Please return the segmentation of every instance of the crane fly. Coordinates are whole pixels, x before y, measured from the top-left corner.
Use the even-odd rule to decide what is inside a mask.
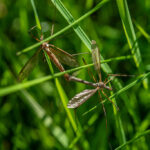
[[[101,91],[106,98],[113,103],[109,97],[104,93],[103,89],[106,89],[111,91],[112,89],[112,88],[106,85],[111,79],[107,81],[106,79],[103,83],[101,80],[101,73],[100,68],[101,70],[100,61],[100,55],[98,47],[96,43],[96,41],[92,40],[91,44],[92,54],[92,58],[94,65],[96,71],[97,71],[99,78],[99,82],[95,83],[90,82],[80,79],[76,78],[77,77],[72,77],[72,81],[74,79],[79,82],[95,87],[95,89],[88,89],[84,90],[81,92],[75,95],[69,102],[67,106],[69,108],[76,108],[83,104],[85,102],[98,91],[99,95],[100,95],[99,89],[100,91],[101,89]],[[106,114],[104,106],[103,107],[104,113]],[[95,82],[97,81],[95,79],[93,75],[93,77]]]
[[[72,55],[61,49],[51,44],[48,43],[51,41],[47,41],[47,42],[42,43],[38,51],[37,50],[34,54],[27,62],[21,70],[18,77],[19,81],[21,81],[28,76],[35,66],[38,60],[38,57],[41,50],[44,50],[46,52],[50,59],[56,66],[61,72],[65,71],[65,70],[61,63],[65,64],[71,67],[75,67],[79,65],[78,64],[76,60],[73,56],[74,55]],[[40,39],[37,38],[33,36],[37,41],[42,41],[43,39],[43,35],[42,33]],[[64,74],[65,79],[67,80],[69,79],[69,75],[68,74]],[[53,27],[52,25],[51,34],[52,36],[53,31]]]

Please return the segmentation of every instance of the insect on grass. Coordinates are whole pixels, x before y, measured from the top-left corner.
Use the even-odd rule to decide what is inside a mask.
[[[80,79],[76,78],[75,80],[79,80],[77,81],[94,87],[96,88],[94,89],[88,89],[84,90],[81,92],[75,95],[69,102],[67,106],[69,108],[76,108],[83,104],[85,102],[98,91],[98,93],[100,97],[100,99],[103,97],[101,97],[101,93],[108,99],[112,104],[114,104],[111,99],[107,96],[103,90],[104,89],[110,90],[111,92],[112,88],[106,85],[113,79],[107,80],[107,77],[104,82],[102,82],[101,77],[101,72],[100,68],[101,70],[100,61],[100,55],[98,47],[96,44],[96,41],[92,40],[91,44],[92,54],[92,58],[95,68],[96,72],[97,71],[99,78],[99,82],[95,83],[90,82]],[[104,105],[102,102],[104,112],[106,115],[105,107],[104,109]],[[92,76],[95,82],[97,81],[95,79],[94,76]],[[119,108],[115,105],[117,108],[117,109]],[[74,78],[76,77],[71,77]],[[100,92],[102,93],[99,92],[102,91]]]
[[[39,58],[40,57],[38,57],[41,50],[44,50],[46,52],[50,59],[56,66],[61,72],[65,71],[65,70],[61,63],[65,64],[71,67],[75,67],[79,65],[78,64],[76,60],[73,56],[73,55],[70,54],[65,51],[64,51],[61,49],[51,44],[48,43],[51,41],[47,41],[47,42],[42,43],[38,51],[36,51],[34,55],[30,58],[21,70],[19,74],[19,81],[21,81],[28,76],[35,66]],[[40,42],[41,41],[43,40],[43,35],[42,33],[40,39],[37,38],[32,35],[36,40]],[[65,79],[68,80],[69,76],[68,74],[64,74]],[[52,25],[51,34],[52,35],[53,33],[53,27]],[[34,28],[33,26],[32,30]]]

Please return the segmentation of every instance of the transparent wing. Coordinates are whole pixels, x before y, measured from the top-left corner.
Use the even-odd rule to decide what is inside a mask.
[[[38,57],[41,50],[40,48],[39,50],[34,53],[34,54],[27,62],[21,70],[18,76],[18,80],[20,81],[24,80],[27,76],[28,78],[28,76],[32,71],[36,65],[38,61]]]
[[[74,57],[70,54],[66,52],[59,48],[55,47],[55,46],[50,44],[50,49],[52,53],[54,53],[60,62],[67,65],[71,67],[77,67],[78,65],[78,63]]]
[[[85,90],[79,93],[72,98],[69,102],[67,106],[69,108],[76,108],[80,106],[81,105],[93,95],[98,89],[97,88],[95,89]]]
[[[98,73],[100,80],[101,82],[101,75],[100,68],[101,70],[100,63],[100,54],[99,49],[96,43],[96,41],[92,40],[91,44],[92,54],[92,58],[95,68],[95,69]]]
[[[39,40],[41,35],[43,35],[45,37],[51,36],[50,35],[51,31],[52,33],[51,29],[52,25],[50,23],[46,22],[41,22],[41,26],[42,30],[41,30],[36,26],[38,25],[36,25],[31,28],[30,28],[29,32],[32,36],[38,38]]]

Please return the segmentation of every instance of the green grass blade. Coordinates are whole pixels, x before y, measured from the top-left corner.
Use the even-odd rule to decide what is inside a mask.
[[[144,71],[141,55],[139,46],[138,44],[136,35],[134,29],[130,14],[128,7],[127,1],[125,0],[116,0],[117,2],[118,7],[119,11],[123,26],[127,41],[128,41],[128,44],[132,54],[133,54],[134,61],[140,73],[143,73]],[[148,82],[146,78],[144,81],[143,79],[143,84],[146,89],[148,88]],[[143,33],[143,30],[142,31]]]
[[[79,18],[80,19],[75,20],[69,11],[65,7],[61,2],[60,0],[52,0],[52,1],[56,7],[62,15],[70,25],[74,24],[75,22],[79,23],[79,22],[87,17],[93,13],[101,8],[105,3],[109,2],[109,0],[104,0],[100,2],[91,10],[84,15]],[[86,34],[79,25],[74,26],[73,28],[75,32],[81,40],[89,50],[91,53],[91,41]],[[106,73],[110,73],[112,72],[110,68],[107,64],[103,64],[102,67],[102,68]],[[101,55],[101,60],[104,60],[102,56]]]
[[[149,43],[150,41],[150,35],[143,29],[144,28],[140,26],[140,24],[135,21],[136,22],[134,22],[137,28],[140,32],[148,41]]]
[[[133,54],[135,63],[137,67],[137,68],[141,67],[142,60],[139,47],[137,41],[136,41],[136,36],[132,22],[130,14],[128,7],[127,2],[126,0],[116,0],[117,2],[118,7],[119,11],[123,26],[124,30],[128,43],[130,49],[132,54]],[[135,40],[136,42],[135,46],[133,48],[133,44],[134,46]]]
[[[55,83],[57,87],[58,92],[62,102],[64,108],[67,114],[69,119],[76,134],[77,134],[77,125],[75,121],[73,111],[75,110],[68,109],[67,106],[68,101],[69,101],[67,96],[62,87],[57,78],[55,79]]]
[[[57,89],[62,102],[65,110],[67,114],[73,128],[75,132],[77,131],[77,127],[76,123],[74,119],[73,113],[71,113],[71,110],[67,109],[67,105],[68,99],[65,92],[62,87],[60,83],[56,77],[55,79],[55,84]],[[31,0],[32,6],[33,8],[36,21],[37,27],[41,30],[40,20],[39,19],[36,9],[34,2],[34,0]],[[54,72],[52,65],[48,56],[46,52],[44,50],[45,55],[50,71],[52,74],[53,76]]]
[[[62,103],[65,110],[70,121],[74,131],[75,133],[77,131],[77,127],[73,114],[72,110],[68,109],[67,106],[68,101],[69,101],[67,96],[60,83],[58,79],[56,77],[55,79],[55,84],[57,89]],[[49,58],[46,52],[45,53],[46,59],[48,63],[51,73],[54,74],[54,70],[53,69]]]
[[[100,8],[107,2],[110,0],[104,0],[101,2],[95,7],[84,15],[79,18],[80,19],[75,20],[75,21],[64,28],[51,36],[50,36],[47,38],[35,44],[28,47],[17,53],[17,55],[19,55],[23,53],[27,52],[39,46],[44,42],[51,40],[54,38],[55,38],[60,35],[66,31],[80,22],[89,16]],[[89,40],[88,40],[85,41],[87,42],[84,42],[90,51],[90,42]],[[87,44],[88,42],[89,44]]]
[[[132,139],[121,145],[114,150],[117,150],[122,149],[124,147],[134,142],[140,138],[149,134],[150,134],[150,130],[147,130],[141,133],[137,133],[139,134],[137,135]]]
[[[126,142],[126,138],[123,126],[121,118],[119,113],[116,107],[113,105],[113,109],[116,125],[116,135],[120,144],[122,144]],[[114,98],[112,98],[113,103],[117,106],[116,99]],[[113,95],[113,91],[111,91],[111,95]],[[108,85],[111,87],[111,84]]]
[[[97,7],[95,7],[84,15],[75,21],[75,20],[71,14],[63,4],[60,0],[51,0],[56,7],[59,11],[69,24],[71,24],[75,22],[79,23],[81,21],[92,14],[93,13],[99,9],[106,3],[110,0],[104,0],[100,2],[95,6]],[[91,50],[91,41],[83,30],[79,25],[75,25],[77,26],[73,26],[73,28],[75,32],[81,40],[86,46],[89,50],[90,52]]]
[[[71,73],[79,70],[88,68],[89,67],[93,66],[93,64],[90,64],[82,66],[72,69],[62,72],[56,73],[54,75],[50,75],[36,79],[22,83],[19,83],[15,85],[4,87],[2,88],[1,86],[0,91],[0,96],[4,96],[10,94],[14,92],[16,92],[23,89],[31,87],[44,82],[50,80],[61,76],[65,74],[66,73]],[[112,62],[110,61],[119,60],[124,60],[132,58],[132,56],[130,55],[128,56],[124,56],[113,58],[106,60],[101,61],[101,63]]]
[[[50,128],[51,131],[54,137],[61,143],[63,147],[67,148],[68,146],[69,141],[68,138],[64,132],[59,126],[56,125],[52,125],[54,124],[53,121],[52,117],[46,113],[46,112],[37,102],[27,91],[23,90],[21,92],[22,95],[20,96],[25,98],[23,98],[25,102],[29,104],[29,105],[32,109],[37,117],[42,121],[45,127]]]
[[[143,73],[144,68],[143,70],[142,60],[139,47],[137,41],[136,35],[134,29],[130,15],[129,9],[128,8],[127,1],[125,0],[116,0],[118,7],[119,11],[123,26],[127,41],[128,41],[128,44],[131,51],[131,53],[133,56],[134,61],[136,66],[141,74],[142,73]],[[143,84],[146,89],[148,86],[146,80],[143,80]],[[126,95],[123,97],[121,97],[125,100],[123,101],[126,101]],[[124,139],[124,137],[121,138]]]
[[[34,1],[35,0],[31,0],[31,2],[33,9],[35,17],[36,23],[38,29],[41,30],[41,26],[40,22],[36,8]]]

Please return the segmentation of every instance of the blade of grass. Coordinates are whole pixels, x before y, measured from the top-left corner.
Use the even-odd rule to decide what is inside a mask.
[[[83,130],[80,124],[78,122],[78,126],[76,123],[75,118],[73,111],[75,111],[67,108],[67,104],[69,100],[59,81],[56,77],[55,80],[54,78],[57,89],[58,92],[64,108],[67,114],[73,128],[75,133],[76,133],[76,137],[78,138],[82,137],[82,139],[85,139],[83,141],[88,143],[82,131]],[[45,53],[46,59],[48,63],[51,73],[54,74],[53,68],[52,68],[50,60],[46,52]],[[87,146],[89,147],[88,144]],[[84,147],[84,144],[83,145]]]
[[[59,94],[61,101],[63,104],[64,108],[66,112],[70,122],[73,128],[74,132],[78,131],[77,130],[77,126],[76,123],[74,119],[73,112],[70,112],[73,110],[67,109],[67,105],[68,99],[65,92],[62,87],[60,83],[56,77],[55,79],[55,84]],[[34,5],[34,0],[31,0],[31,3],[33,8],[36,21],[37,26],[41,31],[41,27],[39,18],[37,13],[35,3]],[[50,71],[52,74],[53,76],[54,72],[52,65],[48,56],[46,52],[44,51],[45,56],[49,67]]]
[[[50,115],[47,114],[47,113],[41,105],[39,105],[35,99],[29,92],[25,90],[21,90],[18,94],[21,98],[21,100],[22,100],[29,105],[32,109],[32,110],[38,119],[40,119],[42,123],[43,123],[45,127],[50,128],[52,134],[60,143],[64,148],[67,148],[68,146],[69,141],[67,136],[62,129],[53,122],[53,120]],[[12,76],[13,77],[15,78],[13,79],[17,81],[17,76],[13,70],[16,70],[14,69],[10,69],[12,68],[10,67],[15,68],[11,66],[7,64],[6,63],[6,68],[8,68],[8,71],[9,69]]]
[[[125,143],[116,148],[115,150],[117,150],[121,149],[126,146],[134,142],[140,138],[149,134],[150,134],[150,130],[147,130],[141,133],[137,133],[139,134],[137,135],[133,138]]]
[[[47,38],[35,44],[28,47],[17,53],[17,55],[19,55],[23,53],[27,52],[39,46],[44,42],[51,40],[54,38],[55,38],[63,33],[69,29],[83,20],[87,17],[89,16],[100,8],[106,3],[110,0],[103,0],[103,1],[96,5],[96,7],[95,7],[84,15],[79,18],[80,19],[75,20],[75,21],[64,28],[51,36],[50,36]],[[89,51],[90,49],[90,44],[85,44],[90,42],[89,41],[88,39],[87,41],[83,43],[86,45],[88,45]],[[57,5],[56,6],[57,8]]]
[[[140,32],[148,41],[149,43],[150,41],[150,36],[143,28],[143,26],[142,28],[140,24],[138,24],[135,20],[134,22],[137,28]]]
[[[141,57],[140,50],[138,44],[136,40],[136,36],[132,22],[130,14],[128,7],[127,1],[125,0],[116,0],[118,7],[120,15],[122,21],[123,27],[128,43],[130,49],[132,54],[134,55],[134,60],[137,67],[138,68],[140,67],[142,59]],[[136,42],[136,46],[133,47],[135,40]]]
[[[70,121],[75,132],[77,131],[77,127],[73,114],[73,110],[68,109],[67,107],[68,99],[66,94],[57,78],[55,78],[55,84],[60,97],[61,101],[66,112]],[[53,69],[49,58],[46,52],[44,52],[45,54],[46,59],[49,66],[50,70],[53,76],[54,73],[54,70]]]
[[[71,14],[63,4],[60,0],[50,0],[54,3],[56,3],[56,7],[62,15],[70,25],[75,22],[78,20],[78,19],[76,21],[75,20]],[[73,29],[78,36],[85,45],[89,50],[91,53],[91,41],[83,30],[79,25],[77,25],[73,27]],[[79,19],[82,18],[82,17],[91,15],[91,14],[100,8],[106,3],[110,0],[104,0],[100,2],[94,7],[94,8],[81,17]],[[110,67],[106,64],[104,64],[103,63],[102,68],[106,73],[110,73],[111,71]],[[102,56],[101,55],[101,60],[104,60]]]
[[[139,47],[137,41],[136,35],[134,29],[130,15],[129,9],[128,8],[127,1],[125,0],[116,0],[118,7],[119,11],[123,26],[127,41],[128,41],[128,44],[131,51],[131,54],[133,54],[133,58],[136,66],[141,74],[142,73],[143,73],[144,68],[143,70],[142,60]],[[148,88],[147,80],[143,80],[143,84],[145,88]],[[125,97],[121,97],[125,100],[123,101],[126,101],[126,97],[127,97],[125,94]],[[125,141],[125,139],[123,143],[127,142]],[[121,138],[124,139],[124,137]],[[118,84],[117,82],[116,84]]]
[[[53,125],[53,120],[50,115],[49,116],[46,112],[37,102],[27,91],[23,90],[21,92],[22,95],[20,96],[25,98],[22,99],[29,104],[29,105],[32,109],[37,117],[42,121],[45,127],[50,128],[53,135],[62,145],[65,148],[69,147],[68,146],[69,141],[67,136],[62,129],[58,126],[57,125]]]
[[[120,144],[121,144],[126,142],[126,138],[124,130],[122,123],[122,121],[120,117],[120,115],[118,111],[114,105],[113,104],[113,109],[116,125],[116,135],[118,139]],[[115,105],[117,106],[116,100],[113,98],[112,100]],[[114,94],[112,90],[111,93],[112,96]],[[110,88],[111,86],[111,84],[109,83]]]
[[[143,67],[141,55],[139,46],[137,40],[133,25],[130,14],[128,7],[127,1],[125,0],[116,0],[118,7],[119,11],[123,26],[127,41],[128,41],[128,44],[132,54],[133,54],[134,61],[136,66],[141,74],[142,73],[144,72],[144,67]],[[145,80],[143,80],[143,84],[146,89],[148,88],[148,82],[145,78]]]
[[[22,83],[18,83],[18,84],[6,87],[0,88],[0,96],[4,96],[20,90],[23,89],[31,87],[44,82],[58,77],[62,76],[66,73],[70,73],[73,72],[93,66],[93,64],[87,64],[89,65],[85,65],[72,69],[62,72],[56,73],[54,75],[50,75],[36,79]],[[111,62],[113,60],[123,60],[132,58],[132,56],[124,56],[120,57],[112,58],[110,59],[101,61],[101,63]]]
[[[33,9],[35,17],[36,23],[37,28],[40,30],[41,30],[41,26],[40,22],[36,8],[34,1],[35,0],[31,0],[31,2]]]

